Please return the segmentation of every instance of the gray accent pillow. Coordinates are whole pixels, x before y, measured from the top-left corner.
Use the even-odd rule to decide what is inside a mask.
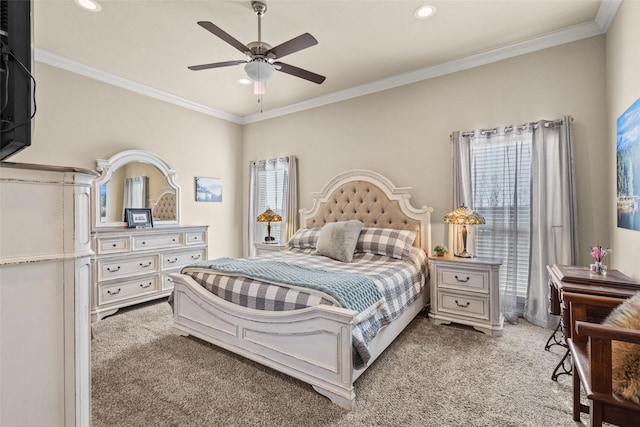
[[[356,220],[326,223],[321,229],[318,238],[316,246],[316,254],[326,256],[346,263],[351,262],[353,257],[360,232],[363,226],[363,222]]]

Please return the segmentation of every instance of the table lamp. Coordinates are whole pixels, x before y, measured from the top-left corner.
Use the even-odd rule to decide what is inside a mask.
[[[268,224],[267,228],[268,234],[265,238],[265,243],[274,243],[275,238],[270,235],[271,231],[271,222],[282,222],[282,217],[274,212],[270,209],[267,209],[266,211],[260,214],[257,218],[257,222],[267,222]]]
[[[469,258],[474,256],[467,251],[467,225],[485,224],[485,220],[484,218],[463,204],[455,210],[445,215],[444,222],[448,224],[462,225],[463,252],[459,253],[453,254],[458,257]]]

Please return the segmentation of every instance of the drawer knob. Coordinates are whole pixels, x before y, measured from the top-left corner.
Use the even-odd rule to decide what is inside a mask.
[[[140,242],[144,245],[146,244],[146,241],[144,241]]]
[[[107,293],[110,295],[116,295],[120,293],[121,292],[121,288],[118,288],[117,291],[112,292],[111,290],[107,290]]]
[[[461,304],[457,301],[459,300],[455,300],[456,305],[459,307],[463,308],[467,308],[470,304],[469,300],[468,302],[467,300],[466,304]]]
[[[191,258],[195,260],[200,259],[201,255],[199,254],[197,255],[191,255]]]
[[[121,266],[119,266],[115,269],[112,269],[109,267],[106,268],[107,271],[112,273],[116,272],[120,270]]]
[[[113,242],[112,247],[116,248],[114,247],[117,247],[117,245],[118,244],[114,243]]]
[[[140,287],[144,289],[151,287],[152,283],[153,282],[149,282],[149,283],[145,285],[146,284],[140,283]]]
[[[178,259],[176,258],[174,258],[173,260],[167,259],[167,261],[166,259],[167,263],[173,264],[171,263],[176,263]]]
[[[150,262],[149,262],[145,265],[142,263],[138,264],[143,268],[146,268],[151,266],[152,264],[151,260]]]
[[[457,275],[455,276],[454,276],[457,281],[463,283],[465,283],[469,281],[470,279],[469,275],[468,277],[467,275],[466,279],[460,279]]]
[[[176,240],[177,239],[173,238],[172,241],[175,242]]]

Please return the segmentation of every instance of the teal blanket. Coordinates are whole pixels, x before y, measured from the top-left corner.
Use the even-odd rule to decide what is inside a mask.
[[[373,281],[366,276],[358,274],[311,269],[296,265],[278,261],[249,259],[220,258],[215,260],[201,261],[183,268],[209,268],[227,274],[236,274],[254,279],[304,287],[323,292],[333,297],[342,307],[360,312],[378,302],[383,296]]]

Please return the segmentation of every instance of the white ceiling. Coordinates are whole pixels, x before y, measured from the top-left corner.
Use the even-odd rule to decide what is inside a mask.
[[[82,10],[71,0],[34,0],[34,36],[37,60],[238,123],[247,123],[432,77],[603,33],[617,10],[620,0],[304,0],[266,0],[268,10],[262,20],[262,40],[274,46],[309,31],[320,44],[287,56],[283,62],[326,76],[326,81],[320,85],[277,71],[269,80],[260,105],[252,87],[239,84],[238,80],[244,76],[243,65],[192,72],[187,66],[222,61],[246,59],[240,52],[198,25],[196,21],[211,21],[244,44],[257,40],[257,18],[252,9],[250,0],[99,0],[103,10],[95,13]],[[436,5],[437,13],[426,21],[414,18],[413,11],[422,4]]]

